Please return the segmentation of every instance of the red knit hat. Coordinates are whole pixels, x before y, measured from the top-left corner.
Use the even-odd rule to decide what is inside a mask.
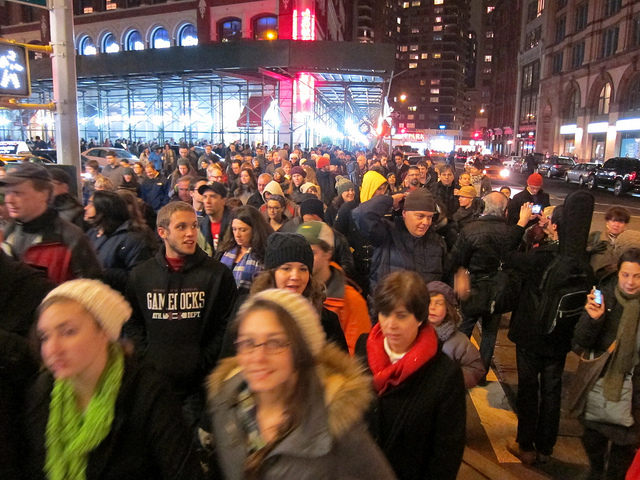
[[[330,159],[324,156],[321,156],[320,158],[319,156],[316,162],[317,168],[320,169],[330,164]]]
[[[543,181],[543,177],[538,173],[533,173],[528,177],[527,181],[527,185],[539,187],[542,187]]]

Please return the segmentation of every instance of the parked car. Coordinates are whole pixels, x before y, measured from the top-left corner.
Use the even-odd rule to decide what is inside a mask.
[[[522,157],[518,156],[509,156],[502,162],[504,166],[512,170],[514,169],[514,165],[522,161]]]
[[[567,183],[575,182],[582,186],[586,184],[590,173],[599,165],[596,163],[578,163],[575,167],[565,172],[564,178]]]
[[[81,154],[89,159],[96,160],[102,166],[107,165],[106,154],[109,151],[113,151],[118,159],[123,158],[128,159],[131,163],[139,161],[138,157],[134,155],[123,149],[116,148],[102,147],[96,147],[83,152]]]
[[[548,177],[546,178],[559,177],[563,177],[567,171],[575,167],[576,163],[571,157],[557,156],[553,155],[538,165],[537,170],[539,174]]]
[[[615,195],[618,196],[622,195],[629,191],[640,189],[640,160],[635,158],[623,157],[614,157],[609,159],[602,165],[595,168],[590,174],[588,180],[588,187],[592,190],[601,186],[607,188],[612,187]]]

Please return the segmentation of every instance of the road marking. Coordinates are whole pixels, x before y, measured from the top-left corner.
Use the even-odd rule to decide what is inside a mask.
[[[511,408],[505,393],[493,370],[490,370],[487,376],[488,385],[484,387],[476,387],[468,391],[486,432],[498,462],[503,463],[520,463],[522,462],[506,450],[506,440],[516,438],[517,430],[517,417]],[[471,341],[478,348],[477,342],[472,336]]]

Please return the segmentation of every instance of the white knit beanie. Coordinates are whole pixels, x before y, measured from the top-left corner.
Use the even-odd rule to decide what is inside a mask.
[[[325,333],[322,327],[317,311],[308,300],[301,295],[293,293],[283,289],[268,289],[251,296],[247,299],[239,310],[238,317],[242,316],[259,301],[268,301],[276,304],[288,312],[295,321],[298,326],[307,345],[313,356],[317,356],[320,352],[325,344]]]
[[[84,279],[78,279],[63,283],[48,294],[43,301],[44,303],[52,299],[67,299],[77,302],[88,312],[107,334],[112,341],[117,341],[120,335],[123,324],[130,318],[132,310],[126,299],[118,292],[98,280]]]

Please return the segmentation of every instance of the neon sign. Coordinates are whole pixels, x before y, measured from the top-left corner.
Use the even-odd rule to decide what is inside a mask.
[[[299,40],[310,41],[315,40],[315,13],[312,13],[310,8],[307,8],[300,12],[295,8],[293,12],[293,21],[292,36],[294,40]]]
[[[315,81],[314,77],[307,73],[300,73],[294,84],[295,91],[296,111],[299,112],[310,112],[313,110],[314,100],[314,93]]]
[[[0,96],[21,97],[28,97],[30,94],[30,84],[28,62],[25,48],[21,46],[10,44],[0,43]]]

